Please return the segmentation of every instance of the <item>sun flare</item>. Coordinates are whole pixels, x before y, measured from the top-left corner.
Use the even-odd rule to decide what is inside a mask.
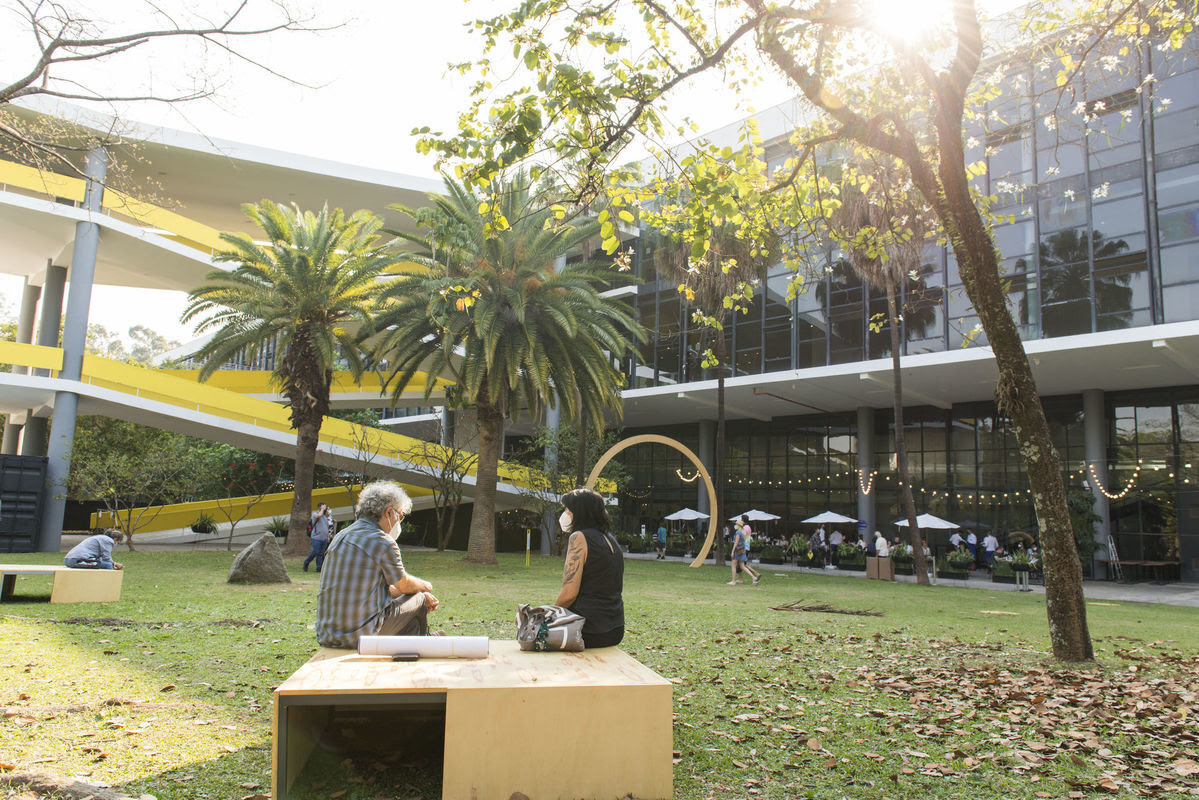
[[[865,5],[877,31],[885,37],[907,42],[929,38],[936,30],[944,28],[950,19],[951,7],[949,0],[866,0]]]

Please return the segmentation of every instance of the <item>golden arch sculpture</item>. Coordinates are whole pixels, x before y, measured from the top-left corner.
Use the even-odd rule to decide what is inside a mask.
[[[709,517],[709,526],[705,543],[690,566],[696,568],[702,565],[713,545],[718,525],[716,516],[717,502],[715,487],[707,470],[695,453],[678,441],[665,436],[654,434],[640,434],[619,442],[602,455],[593,468],[587,479],[586,488],[593,488],[603,470],[614,456],[634,445],[649,443],[663,444],[673,448],[688,458],[702,477],[708,494],[709,507],[713,514]]]

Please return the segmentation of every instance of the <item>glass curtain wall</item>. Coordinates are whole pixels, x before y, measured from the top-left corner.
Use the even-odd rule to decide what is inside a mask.
[[[1149,43],[1128,54],[1093,52],[1078,82],[1063,94],[1056,85],[1056,66],[1013,68],[1002,93],[966,129],[967,161],[984,163],[986,170],[972,181],[979,191],[994,198],[993,210],[1002,218],[993,230],[1010,290],[1010,304],[1024,339],[1036,339],[1199,319],[1199,198],[1199,57],[1194,46],[1163,54]],[[730,319],[731,357],[739,376],[888,357],[891,343],[885,328],[872,332],[870,323],[886,311],[882,292],[868,291],[834,247],[829,249],[823,267],[804,277],[803,291],[790,302],[785,297],[790,276],[777,267],[759,290],[749,314]],[[953,252],[931,245],[901,291],[905,355],[988,344],[963,288]],[[653,280],[641,285],[641,296],[661,294],[655,314],[642,313],[657,324],[656,367],[638,370],[638,378],[661,384],[694,379],[676,341],[687,327],[686,313],[679,313],[675,287]],[[652,242],[643,253],[643,277],[657,279]]]
[[[1128,493],[1109,501],[1112,526],[1120,559],[1182,562],[1183,579],[1199,578],[1199,386],[1177,390],[1115,394],[1108,396],[1110,426],[1106,490],[1112,494]]]

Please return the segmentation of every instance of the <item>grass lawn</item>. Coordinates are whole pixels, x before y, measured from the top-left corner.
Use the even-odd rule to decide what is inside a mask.
[[[676,798],[1026,798],[1199,796],[1199,611],[1192,608],[1110,602],[1087,604],[1098,663],[1068,669],[1051,663],[1042,595],[883,583],[843,577],[766,573],[761,586],[725,586],[727,570],[631,560],[626,566],[627,651],[675,683]],[[162,800],[250,797],[269,790],[271,691],[312,654],[317,575],[294,570],[290,586],[232,587],[224,582],[232,553],[121,553],[128,570],[119,604],[49,605],[49,578],[20,578],[17,590],[42,594],[0,605],[0,769],[91,776],[134,796],[147,792]],[[503,556],[498,569],[462,565],[459,554],[412,553],[404,558],[411,571],[432,581],[442,604],[434,623],[450,632],[513,639],[517,602],[552,602],[559,584],[560,560]],[[343,761],[310,796],[365,800],[438,796],[427,782],[383,781],[391,775]],[[881,613],[880,617],[770,609],[796,601]],[[43,555],[3,556],[7,562],[56,562]]]

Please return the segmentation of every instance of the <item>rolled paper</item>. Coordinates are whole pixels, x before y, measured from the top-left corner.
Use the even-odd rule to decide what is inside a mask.
[[[359,638],[358,653],[363,656],[377,656],[390,657],[399,653],[414,653],[424,658],[487,658],[489,639],[485,636],[363,636]]]

